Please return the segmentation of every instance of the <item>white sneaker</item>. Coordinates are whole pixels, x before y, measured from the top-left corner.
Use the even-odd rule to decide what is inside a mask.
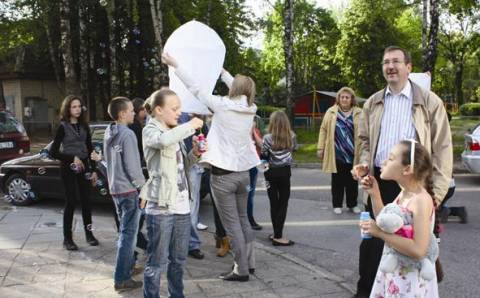
[[[203,224],[199,222],[197,225],[197,229],[200,230],[205,230],[209,227],[208,226]]]
[[[342,208],[335,208],[334,207],[333,212],[338,215],[342,214]]]
[[[353,207],[355,208],[350,208],[350,211],[356,214],[359,214],[361,211],[359,207],[357,206]]]

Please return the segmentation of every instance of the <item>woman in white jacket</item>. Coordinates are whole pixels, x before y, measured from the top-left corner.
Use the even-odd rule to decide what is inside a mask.
[[[211,183],[212,194],[222,222],[228,235],[232,241],[234,256],[233,271],[220,275],[220,278],[229,281],[249,281],[249,273],[253,273],[255,267],[253,247],[254,236],[247,218],[247,204],[249,180],[249,169],[259,164],[259,159],[250,136],[253,121],[257,108],[254,103],[255,91],[255,83],[250,77],[238,75],[234,78],[223,69],[221,78],[230,89],[228,96],[215,96],[201,86],[179,65],[175,59],[165,52],[162,56],[163,62],[175,69],[175,73],[189,90],[193,94],[213,112],[212,124],[207,139],[209,146],[209,151],[202,155],[201,162],[211,165],[212,170]]]

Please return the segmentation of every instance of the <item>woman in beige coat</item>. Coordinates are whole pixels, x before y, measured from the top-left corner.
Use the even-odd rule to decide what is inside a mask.
[[[317,148],[317,155],[323,163],[322,170],[327,173],[332,173],[332,178],[331,187],[333,208],[334,214],[341,214],[342,210],[344,193],[346,193],[347,206],[349,210],[357,214],[361,210],[357,207],[358,187],[357,181],[354,180],[350,172],[353,166],[358,163],[360,151],[360,145],[358,135],[358,123],[360,119],[361,109],[356,106],[356,100],[354,91],[350,88],[344,87],[338,91],[336,99],[336,104],[327,110],[324,116],[320,130]]]

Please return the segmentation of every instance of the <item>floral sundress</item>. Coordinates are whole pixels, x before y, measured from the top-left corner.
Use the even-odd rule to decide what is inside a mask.
[[[439,298],[437,278],[436,275],[432,280],[428,281],[424,279],[420,276],[420,270],[412,267],[398,266],[394,272],[390,273],[384,273],[378,270],[376,276],[370,296],[370,298]],[[410,199],[400,206],[403,212],[409,212],[413,221],[413,215],[407,207],[411,199]],[[433,231],[434,213],[431,217],[431,226]],[[395,201],[398,204],[399,195]],[[408,224],[414,224],[412,222]]]

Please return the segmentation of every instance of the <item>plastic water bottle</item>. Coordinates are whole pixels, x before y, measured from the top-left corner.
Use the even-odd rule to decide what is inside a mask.
[[[206,139],[204,135],[203,134],[199,134],[201,135],[198,135],[198,149],[200,153],[202,153],[206,152]]]
[[[361,212],[360,217],[360,221],[365,221],[371,219],[369,212]],[[361,238],[364,239],[371,239],[372,237],[370,233],[366,232],[362,229],[361,230]]]
[[[42,149],[40,152],[40,156],[42,159],[46,159],[49,158],[49,151],[46,149]]]

